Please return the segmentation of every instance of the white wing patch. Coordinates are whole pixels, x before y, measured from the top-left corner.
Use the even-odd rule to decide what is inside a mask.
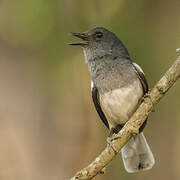
[[[144,74],[144,73],[141,67],[137,64],[133,62],[133,64],[138,70]]]
[[[94,84],[92,80],[91,81],[91,92],[94,86]]]
[[[83,48],[83,51],[85,59],[85,63],[88,63],[88,59],[87,54],[85,50],[85,48]]]

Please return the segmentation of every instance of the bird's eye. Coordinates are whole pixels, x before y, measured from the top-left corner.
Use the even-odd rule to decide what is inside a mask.
[[[95,36],[97,37],[95,38],[100,38],[98,39],[102,38],[103,34],[102,32],[96,32]]]

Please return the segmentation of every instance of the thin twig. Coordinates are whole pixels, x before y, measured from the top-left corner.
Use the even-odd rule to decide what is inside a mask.
[[[113,141],[112,142],[112,147],[107,146],[103,152],[89,165],[81,170],[75,174],[76,175],[70,179],[72,180],[89,180],[96,176],[98,174],[100,174],[104,172],[104,170],[108,164],[112,161],[113,157],[117,154],[126,143],[130,138],[133,135],[138,133],[139,129],[149,114],[153,109],[153,106],[159,102],[159,101],[178,79],[180,76],[180,50],[177,49],[177,53],[179,53],[179,54],[177,58],[170,68],[154,87],[145,95],[144,100],[141,104],[137,110],[130,119],[125,125],[120,132],[116,135],[118,137]]]

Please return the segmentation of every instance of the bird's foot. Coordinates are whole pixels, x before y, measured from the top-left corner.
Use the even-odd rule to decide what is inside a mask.
[[[120,138],[121,137],[116,134],[111,134],[111,136],[108,136],[107,139],[107,146],[110,153],[112,150],[113,150],[116,155],[118,152],[114,146],[113,141]]]
[[[122,137],[118,136],[118,132],[122,129],[123,125],[118,125],[114,128],[111,128],[110,131],[109,136],[107,138],[107,146],[109,150],[110,153],[110,150],[113,150],[116,155],[118,152],[114,146],[113,143],[114,140],[121,138]]]
[[[149,94],[150,93],[146,93],[140,100],[141,101],[140,104],[145,101],[146,103],[146,100],[149,104],[149,102],[153,105],[152,99]],[[152,111],[153,112],[155,112],[154,105]]]

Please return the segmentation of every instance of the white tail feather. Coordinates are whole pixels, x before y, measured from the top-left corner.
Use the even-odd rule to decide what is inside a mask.
[[[154,158],[149,146],[146,141],[145,137],[143,133],[141,133],[137,135],[132,137],[122,149],[121,151],[122,153],[122,157],[126,171],[130,173],[151,169],[155,162]]]

